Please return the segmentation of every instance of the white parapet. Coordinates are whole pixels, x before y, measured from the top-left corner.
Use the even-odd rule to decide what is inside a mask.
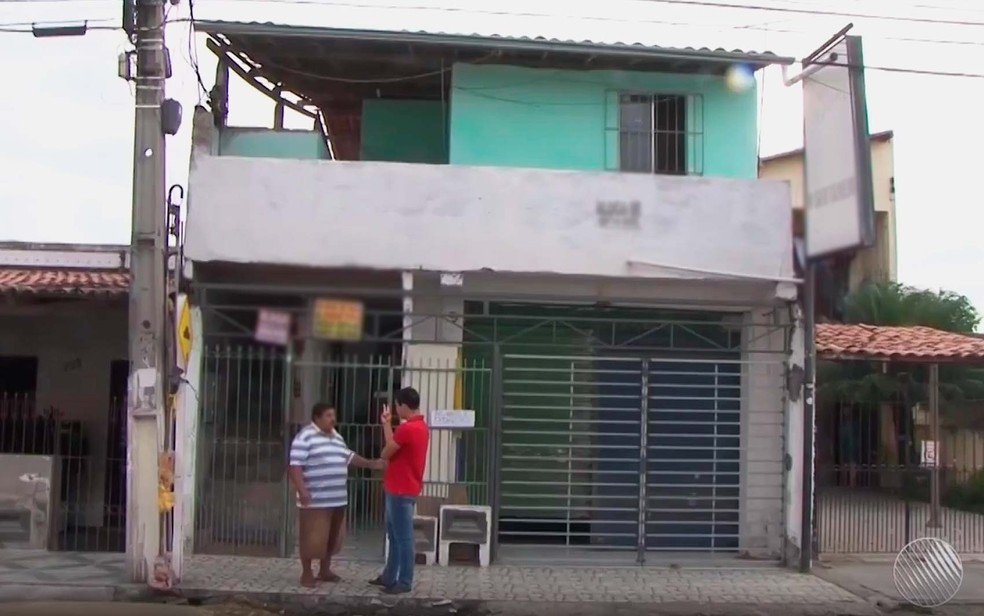
[[[793,277],[790,191],[786,182],[494,167],[201,156],[195,158],[189,182],[190,197],[185,254],[192,260],[330,267],[467,272],[487,271],[615,277],[698,278],[738,277],[782,279]]]

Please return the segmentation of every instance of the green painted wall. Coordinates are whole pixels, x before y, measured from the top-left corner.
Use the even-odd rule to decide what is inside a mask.
[[[580,170],[613,170],[617,168],[618,137],[617,130],[617,96],[619,91],[639,91],[647,93],[700,94],[702,99],[700,113],[690,113],[690,129],[703,131],[688,158],[702,159],[702,175],[714,177],[753,178],[757,177],[757,97],[755,88],[737,94],[727,89],[723,78],[709,75],[682,75],[613,71],[581,71],[534,69],[508,66],[456,64],[453,68],[450,127],[450,160],[451,164],[510,166]]]
[[[330,159],[330,154],[322,136],[319,132],[295,130],[279,130],[237,127],[225,127],[219,131],[219,155],[253,157],[296,159]]]
[[[407,100],[368,99],[363,102],[361,138],[362,160],[443,164],[448,163],[447,133],[445,121],[447,106],[439,101]]]

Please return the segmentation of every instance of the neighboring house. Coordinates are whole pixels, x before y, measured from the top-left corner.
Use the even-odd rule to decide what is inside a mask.
[[[875,217],[875,244],[853,255],[829,260],[824,269],[826,279],[822,281],[819,296],[822,305],[837,305],[840,295],[857,288],[866,281],[893,281],[897,279],[897,247],[893,145],[894,136],[891,130],[870,135]],[[803,238],[804,228],[803,210],[804,190],[804,151],[799,149],[762,158],[760,162],[759,177],[772,180],[790,181],[794,209],[793,230],[795,236]],[[822,295],[832,295],[826,302]],[[836,318],[836,314],[825,314],[824,316]]]
[[[199,107],[194,122],[185,254],[190,296],[202,325],[194,331],[188,380],[201,395],[201,412],[179,441],[178,461],[197,481],[180,486],[177,526],[185,552],[287,555],[292,549],[290,498],[284,478],[285,445],[317,398],[336,402],[347,442],[366,456],[379,453],[378,404],[401,385],[420,388],[425,410],[474,410],[474,427],[434,430],[427,472],[429,500],[490,506],[493,558],[501,562],[654,562],[683,553],[782,560],[799,546],[802,397],[784,395],[786,368],[802,361],[791,234],[792,208],[788,182],[758,180],[756,92],[726,88],[725,70],[740,62],[754,69],[790,60],[763,53],[550,40],[208,22],[195,24],[221,57],[210,113]],[[230,70],[273,92],[290,91],[316,112],[315,131],[230,127],[224,124]],[[379,477],[362,476],[352,481],[347,549],[355,556],[381,557]],[[276,340],[277,317],[292,315],[292,340],[287,348],[255,340]],[[281,127],[285,103],[279,102],[273,126]]]
[[[60,462],[53,485],[53,530],[47,548],[67,550],[123,550],[123,531],[125,523],[125,405],[127,374],[127,298],[128,292],[127,247],[48,244],[0,243],[0,455],[58,455]],[[23,473],[12,465],[0,463],[0,473]]]

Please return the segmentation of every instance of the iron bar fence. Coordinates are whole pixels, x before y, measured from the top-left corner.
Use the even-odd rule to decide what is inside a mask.
[[[872,553],[896,553],[912,540],[929,536],[947,539],[958,552],[984,554],[984,401],[941,402],[941,429],[938,441],[932,441],[926,403],[903,396],[887,396],[884,401],[850,402],[824,401],[821,395],[821,405],[818,409],[816,483],[816,544],[821,554]],[[938,466],[941,498],[939,525],[931,525],[930,490],[934,464]]]
[[[338,431],[352,450],[369,459],[378,456],[383,446],[378,410],[401,386],[417,387],[425,412],[454,408],[474,411],[474,427],[451,431],[433,425],[419,515],[436,515],[441,503],[491,506],[501,555],[513,561],[645,558],[645,553],[696,552],[777,558],[781,551],[784,363],[767,355],[752,360],[733,353],[675,359],[597,355],[468,354],[461,345],[440,351],[429,345],[408,345],[407,356],[340,352],[331,344],[293,354],[267,345],[211,344],[204,353],[195,546],[197,553],[278,556],[292,555],[296,541],[294,501],[286,476],[288,450],[294,434],[310,421],[309,412],[315,401],[329,401],[337,408]],[[383,499],[379,472],[350,470],[346,557],[377,561],[383,554]]]
[[[72,412],[63,412],[51,406],[40,407],[34,395],[0,394],[0,507],[0,523],[5,527],[0,536],[0,545],[25,545],[63,551],[123,552],[125,547],[126,477],[125,400],[71,400]]]
[[[427,508],[427,501],[489,505],[489,470],[488,419],[491,408],[491,370],[480,361],[435,359],[399,364],[384,356],[309,355],[297,360],[278,348],[256,346],[224,345],[209,347],[205,353],[202,414],[199,432],[199,485],[195,535],[197,553],[285,556],[294,552],[296,537],[293,497],[286,478],[287,456],[292,439],[310,420],[310,408],[320,400],[335,404],[339,423],[337,429],[351,450],[367,458],[379,457],[383,444],[379,415],[382,404],[390,400],[399,386],[414,385],[420,392],[424,410],[464,408],[476,411],[475,427],[462,430],[432,429],[423,494],[417,509]],[[382,554],[383,499],[380,473],[354,468],[350,472],[346,551],[353,558],[378,559]]]

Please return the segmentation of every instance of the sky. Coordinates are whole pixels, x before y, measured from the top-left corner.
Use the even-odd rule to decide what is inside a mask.
[[[284,24],[535,36],[680,46],[701,46],[764,50],[798,58],[804,56],[849,22],[863,36],[870,130],[894,130],[899,280],[905,284],[964,293],[984,312],[984,276],[979,274],[984,208],[976,182],[984,131],[984,4],[976,0],[698,0],[610,0],[594,3],[538,0],[499,0],[490,4],[464,0],[196,0],[194,7],[197,19],[272,22]],[[133,86],[117,76],[117,57],[130,47],[122,30],[91,30],[83,37],[36,39],[29,34],[4,32],[34,22],[88,20],[93,27],[119,26],[121,0],[0,0],[0,75],[5,84],[0,123],[0,240],[123,244],[129,242],[132,174]],[[185,107],[184,125],[178,135],[168,139],[168,184],[184,184],[187,178],[192,113],[201,93],[192,66],[195,61],[208,88],[213,82],[215,60],[201,38],[190,35],[188,0],[170,8],[167,38],[175,71],[166,92]],[[799,87],[784,87],[780,70],[774,66],[760,75],[760,154],[765,156],[802,146],[802,103]],[[273,103],[234,76],[230,88],[230,125],[272,126]],[[287,128],[310,128],[310,120],[288,111]],[[971,73],[979,76],[928,75],[904,71]]]

